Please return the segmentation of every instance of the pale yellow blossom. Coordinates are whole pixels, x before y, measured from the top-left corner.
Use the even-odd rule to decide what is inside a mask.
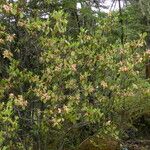
[[[67,113],[71,110],[65,105],[63,107],[63,108],[66,113]]]
[[[145,53],[149,55],[150,55],[150,49],[145,52]]]
[[[72,64],[71,67],[73,71],[77,71],[77,65],[76,64]]]
[[[16,35],[9,35],[6,37],[6,41],[12,42],[14,40],[14,36]]]
[[[101,85],[103,88],[107,88],[108,86],[108,85],[105,81],[101,81]]]
[[[0,38],[0,44],[4,44],[4,40]]]
[[[15,99],[15,103],[17,106],[26,107],[28,103],[23,97],[22,95],[17,95],[19,96]]]
[[[123,66],[119,68],[120,73],[121,72],[125,72],[129,71],[129,68],[127,66]]]
[[[9,50],[5,50],[3,53],[3,57],[6,58],[8,58],[9,59],[13,57],[13,55]]]
[[[12,11],[12,4],[4,4],[3,7],[4,10],[8,13]]]

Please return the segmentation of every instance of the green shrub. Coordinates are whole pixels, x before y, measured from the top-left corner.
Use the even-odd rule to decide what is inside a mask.
[[[139,38],[127,43],[123,47],[117,37],[112,37],[116,27],[116,22],[109,24],[113,16],[109,16],[100,22],[95,29],[95,32],[92,34],[85,29],[80,28],[80,33],[76,39],[71,37],[66,34],[67,20],[67,16],[61,11],[54,11],[49,19],[43,20],[39,17],[28,20],[22,20],[21,14],[18,22],[20,27],[21,32],[24,32],[26,36],[21,38],[15,46],[17,37],[12,38],[8,42],[8,36],[13,36],[8,33],[7,37],[2,44],[3,54],[3,58],[6,64],[6,76],[0,84],[2,88],[0,91],[2,103],[0,105],[0,147],[7,149],[46,149],[60,150],[64,148],[74,149],[76,147],[91,134],[102,133],[106,133],[119,138],[122,133],[135,118],[144,113],[149,113],[150,97],[150,85],[144,76],[145,60],[150,56],[149,51],[147,53],[143,52],[145,34],[139,36]],[[37,56],[34,56],[34,52],[31,47],[38,50]],[[28,59],[24,62],[23,61],[27,56],[31,56],[31,59]],[[23,51],[25,47],[30,49],[24,53]],[[7,26],[3,25],[4,32]],[[15,49],[4,49],[10,47]],[[29,60],[33,63],[28,64]],[[29,41],[31,43],[26,46]]]

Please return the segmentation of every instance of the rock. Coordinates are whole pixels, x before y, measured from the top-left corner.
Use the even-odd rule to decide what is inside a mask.
[[[120,150],[120,145],[119,141],[112,137],[108,136],[96,135],[98,136],[93,136],[88,138],[81,143],[78,149],[79,150]]]

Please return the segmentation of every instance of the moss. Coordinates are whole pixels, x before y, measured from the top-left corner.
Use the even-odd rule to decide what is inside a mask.
[[[96,135],[97,136],[90,137],[83,141],[80,145],[78,149],[79,150],[120,150],[120,146],[119,141],[112,137],[108,136]]]

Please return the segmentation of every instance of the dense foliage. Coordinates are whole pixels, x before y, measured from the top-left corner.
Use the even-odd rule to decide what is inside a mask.
[[[0,59],[0,148],[9,150],[17,149],[21,150],[36,149],[43,150],[54,149],[52,150],[76,149],[85,139],[94,134],[107,134],[116,138],[121,138],[126,136],[125,132],[132,127],[134,121],[141,116],[150,113],[150,84],[148,79],[145,74],[145,65],[150,57],[150,50],[145,51],[148,44],[149,31],[146,27],[149,25],[142,22],[144,15],[140,14],[141,16],[135,14],[137,7],[133,4],[124,9],[121,14],[118,11],[107,14],[102,12],[93,12],[91,8],[82,1],[82,7],[79,11],[76,7],[77,1],[75,0],[69,3],[66,1],[52,1],[48,0],[38,1],[31,0],[28,2],[20,0],[7,2],[3,0],[0,7]],[[141,8],[143,11],[144,4]],[[120,18],[123,23],[120,22]]]

